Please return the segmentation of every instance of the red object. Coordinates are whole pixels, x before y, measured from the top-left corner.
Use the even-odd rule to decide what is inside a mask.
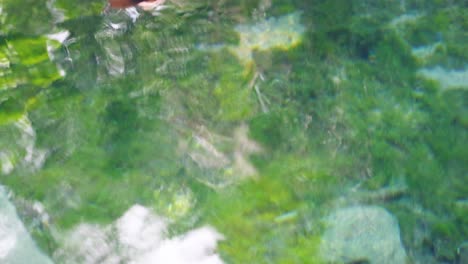
[[[110,7],[113,8],[117,9],[126,8],[133,6],[135,6],[142,2],[154,2],[159,0],[108,0]]]

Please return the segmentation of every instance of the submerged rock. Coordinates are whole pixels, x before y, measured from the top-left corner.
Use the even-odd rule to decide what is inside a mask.
[[[400,231],[397,221],[389,212],[382,208],[375,206],[355,206],[337,210],[328,216],[325,220],[326,226],[326,230],[323,236],[320,250],[322,257],[326,263],[358,263],[393,264],[406,263],[406,254],[400,239]]]
[[[6,190],[0,185],[0,263],[7,264],[21,264],[25,263],[46,264],[52,263],[52,261],[41,252],[37,247],[17,215],[16,210],[12,203],[9,201]]]

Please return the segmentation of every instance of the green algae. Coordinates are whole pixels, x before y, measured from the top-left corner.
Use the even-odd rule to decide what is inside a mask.
[[[214,196],[206,208],[203,219],[211,223],[220,230],[224,230],[227,240],[221,244],[221,249],[224,253],[227,261],[236,262],[251,261],[261,263],[272,261],[280,263],[320,263],[315,251],[318,245],[320,228],[319,219],[315,217],[324,201],[332,195],[334,177],[327,174],[327,168],[317,168],[318,160],[311,158],[306,160],[302,159],[298,161],[297,157],[286,157],[269,164],[258,180],[244,183]],[[295,213],[286,221],[277,221],[292,211]],[[250,244],[252,240],[256,240],[255,245]],[[311,226],[302,226],[306,223]]]

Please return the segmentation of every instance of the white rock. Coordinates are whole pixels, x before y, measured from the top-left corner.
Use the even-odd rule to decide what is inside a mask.
[[[356,206],[337,210],[331,214],[325,219],[326,227],[322,240],[320,251],[322,258],[328,263],[349,263],[357,261],[368,261],[368,263],[383,264],[393,264],[406,263],[406,254],[400,239],[400,233],[398,224],[396,220],[389,212],[382,208],[375,206]]]

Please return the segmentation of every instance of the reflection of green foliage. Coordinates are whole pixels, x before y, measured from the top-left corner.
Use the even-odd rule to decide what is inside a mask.
[[[25,38],[0,39],[0,125],[14,121],[26,113],[27,110],[35,106],[37,101],[37,95],[41,88],[45,88],[55,81],[61,78],[56,65],[50,61],[47,49],[47,39],[42,37],[30,38]],[[52,49],[52,42],[50,44]]]
[[[46,4],[46,1],[28,0],[19,1],[11,0],[2,0],[1,4],[2,10],[0,13],[0,19],[2,14],[5,14],[6,19],[1,19],[0,20],[0,35],[16,34],[17,35],[34,35],[38,36],[48,32],[53,24],[53,18]]]
[[[22,39],[10,41],[8,42],[8,46],[12,47],[15,50],[9,50],[13,55],[12,63],[20,63],[25,66],[30,66],[35,65],[41,62],[50,60],[49,59],[48,55],[45,51],[45,38],[37,38],[33,39]]]
[[[67,18],[69,19],[73,19],[78,17],[94,15],[98,14],[105,8],[106,1],[84,0],[78,2],[74,1],[64,0],[58,0],[56,5],[59,9],[64,11]]]
[[[343,29],[347,27],[352,16],[352,7],[353,5],[351,1],[341,0],[331,0],[329,1],[316,1],[312,4],[314,8],[313,10],[316,12],[315,17],[317,17],[317,24],[325,28],[329,32],[335,32]]]
[[[0,41],[0,59],[5,66],[0,67],[0,75],[5,77],[0,80],[0,90],[7,88],[12,88],[24,83],[42,87],[46,87],[61,77],[55,64],[50,61],[47,51],[47,40],[44,38],[20,38],[18,39],[6,40],[2,43]]]
[[[24,108],[22,104],[17,102],[13,99],[6,99],[5,101],[1,102],[0,103],[0,125],[3,125],[17,120],[22,116],[24,112]]]
[[[174,133],[166,123],[154,118],[158,110],[157,105],[160,99],[158,95],[148,96],[143,99],[123,100],[129,91],[122,80],[122,86],[114,86],[115,90],[105,91],[95,90],[88,93],[88,97],[78,93],[76,89],[65,86],[55,93],[45,93],[40,97],[41,107],[30,114],[31,122],[40,124],[35,127],[38,137],[37,146],[47,146],[53,150],[48,157],[48,164],[32,178],[28,175],[6,178],[4,182],[16,191],[18,195],[41,201],[51,210],[51,215],[55,224],[60,227],[70,227],[83,220],[89,221],[108,222],[118,217],[129,207],[136,203],[149,204],[153,199],[153,192],[166,178],[176,173],[178,166],[174,161]],[[130,77],[128,81],[134,84]],[[143,160],[141,155],[148,158]],[[141,186],[146,186],[143,191]]]

